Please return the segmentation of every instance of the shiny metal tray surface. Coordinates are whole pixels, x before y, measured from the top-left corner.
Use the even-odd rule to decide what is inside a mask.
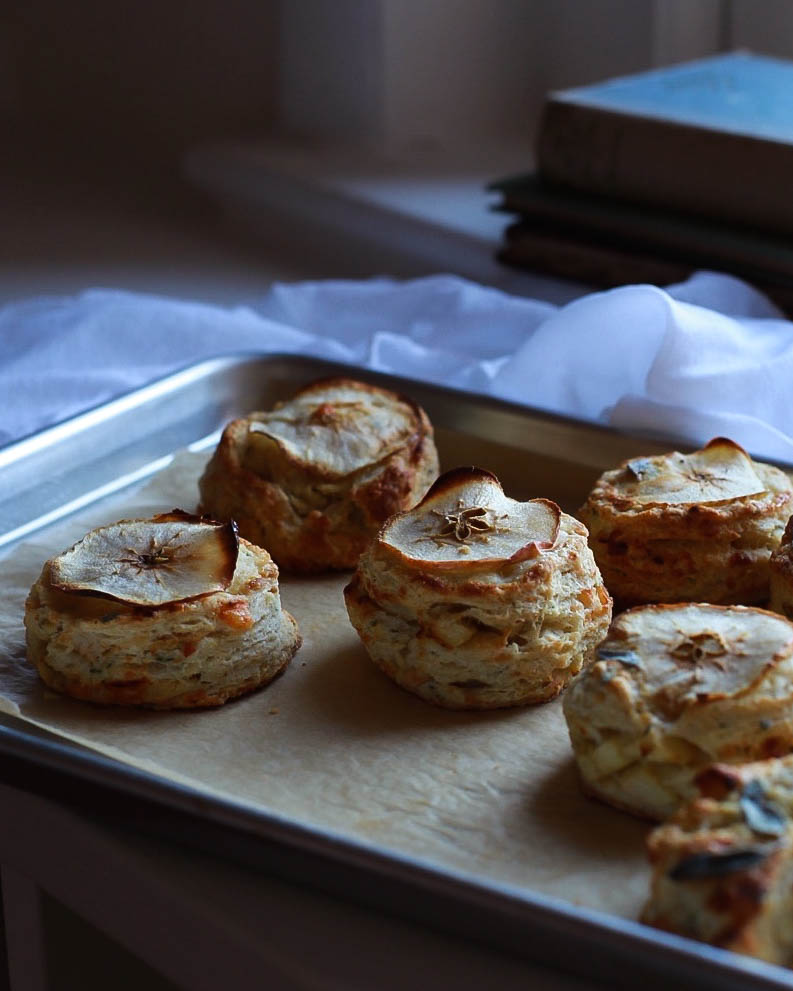
[[[351,842],[231,800],[215,799],[82,748],[11,716],[0,716],[0,781],[57,799],[118,826],[146,831],[359,902],[379,912],[404,917],[426,925],[620,987],[668,988],[673,980],[686,987],[732,989],[793,988],[793,976],[788,971],[652,930],[636,923],[506,885],[477,883],[455,872]],[[264,357],[234,356],[202,363],[0,450],[0,554],[10,550],[18,541],[81,508],[164,468],[180,448],[204,449],[214,444],[223,425],[235,414],[268,406],[307,382],[325,375],[346,373],[405,392],[425,407],[435,426],[443,466],[473,463],[496,471],[510,494],[523,499],[541,491],[573,512],[599,472],[626,457],[668,449],[669,445],[640,441],[597,426],[443,388],[289,355]]]

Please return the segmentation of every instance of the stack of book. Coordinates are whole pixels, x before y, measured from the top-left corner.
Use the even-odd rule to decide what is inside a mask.
[[[736,274],[764,290],[786,310],[793,310],[793,63],[740,51],[548,95],[537,144],[537,172],[498,181],[491,186],[502,196],[496,208],[517,216],[507,229],[499,257],[508,264],[548,272],[605,287],[644,281],[663,285],[683,279],[694,270],[704,268]]]

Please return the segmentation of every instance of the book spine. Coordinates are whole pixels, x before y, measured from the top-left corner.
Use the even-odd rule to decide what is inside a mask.
[[[514,227],[508,229],[504,242],[498,253],[499,260],[510,265],[602,287],[613,287],[627,284],[647,282],[661,286],[684,280],[695,270],[690,264],[634,250],[625,250],[615,246],[585,241],[558,232],[534,231]]]
[[[528,185],[521,191],[505,190],[501,210],[519,215],[524,222],[543,230],[552,228],[576,233],[578,237],[600,238],[687,259],[699,267],[718,268],[751,279],[762,273],[764,278],[788,282],[793,280],[793,247],[787,239],[777,235],[695,218],[667,209],[631,206],[613,199],[603,199],[579,192],[569,193]]]
[[[667,119],[638,116],[550,98],[546,103],[537,146],[538,171],[546,181],[575,189],[647,205],[669,208],[786,233],[793,233],[793,146],[785,143],[682,124]]]
[[[516,228],[508,229],[506,239],[497,256],[500,261],[510,266],[535,273],[541,272],[562,278],[575,280],[586,285],[607,288],[629,284],[647,283],[663,286],[686,280],[697,267],[678,260],[664,258],[650,253],[583,241],[553,233],[528,231]],[[793,288],[757,279],[754,284],[780,307],[789,318],[793,318]]]

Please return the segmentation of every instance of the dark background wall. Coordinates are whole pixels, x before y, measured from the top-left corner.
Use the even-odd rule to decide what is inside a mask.
[[[5,153],[28,156],[31,165],[52,171],[62,168],[149,170],[153,174],[174,169],[183,148],[204,138],[267,132],[273,120],[276,98],[278,16],[276,0],[48,0],[27,0],[13,4],[13,11],[3,16],[0,40],[0,111],[7,139]]]

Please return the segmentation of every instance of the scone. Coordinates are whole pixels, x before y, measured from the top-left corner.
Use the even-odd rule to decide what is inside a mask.
[[[705,767],[716,761],[736,763],[785,754],[793,750],[793,624],[773,613],[759,608],[690,603],[638,607],[616,616],[607,637],[597,649],[595,662],[574,682],[562,703],[584,790],[624,810],[653,819],[664,819],[694,794],[694,778]]]
[[[699,796],[681,809],[673,819],[653,831],[648,840],[648,852],[653,870],[650,895],[641,920],[656,927],[786,967],[793,963],[793,757],[731,767],[717,764],[698,777]]]
[[[169,709],[214,706],[268,683],[288,664],[302,642],[294,619],[281,608],[277,568],[266,551],[238,538],[234,527],[176,511],[146,520],[126,520],[92,531],[70,549],[46,563],[26,602],[25,619],[28,658],[46,684],[58,692],[93,702]]]
[[[402,687],[437,705],[462,709],[484,709],[542,702],[554,698],[589,659],[608,628],[612,606],[586,542],[586,528],[545,498],[522,503],[506,497],[495,475],[476,468],[459,468],[441,476],[418,507],[390,518],[363,554],[344,596],[349,616],[373,662]]]
[[[787,475],[773,466],[753,461],[738,444],[719,437],[699,451],[686,455],[675,452],[660,456],[633,459],[601,476],[578,515],[590,530],[590,544],[606,584],[618,608],[653,602],[699,602],[763,604],[769,599],[769,561],[793,509],[793,488]]]
[[[229,424],[200,481],[201,509],[219,519],[235,519],[243,536],[268,550],[281,569],[303,573],[353,568],[362,550],[389,516],[418,502],[438,474],[438,458],[430,422],[421,407],[392,392],[350,379],[338,378],[314,383],[268,412],[255,412]]]
[[[770,597],[769,608],[793,620],[793,517],[790,518],[785,529],[779,546],[772,554],[770,560]]]

